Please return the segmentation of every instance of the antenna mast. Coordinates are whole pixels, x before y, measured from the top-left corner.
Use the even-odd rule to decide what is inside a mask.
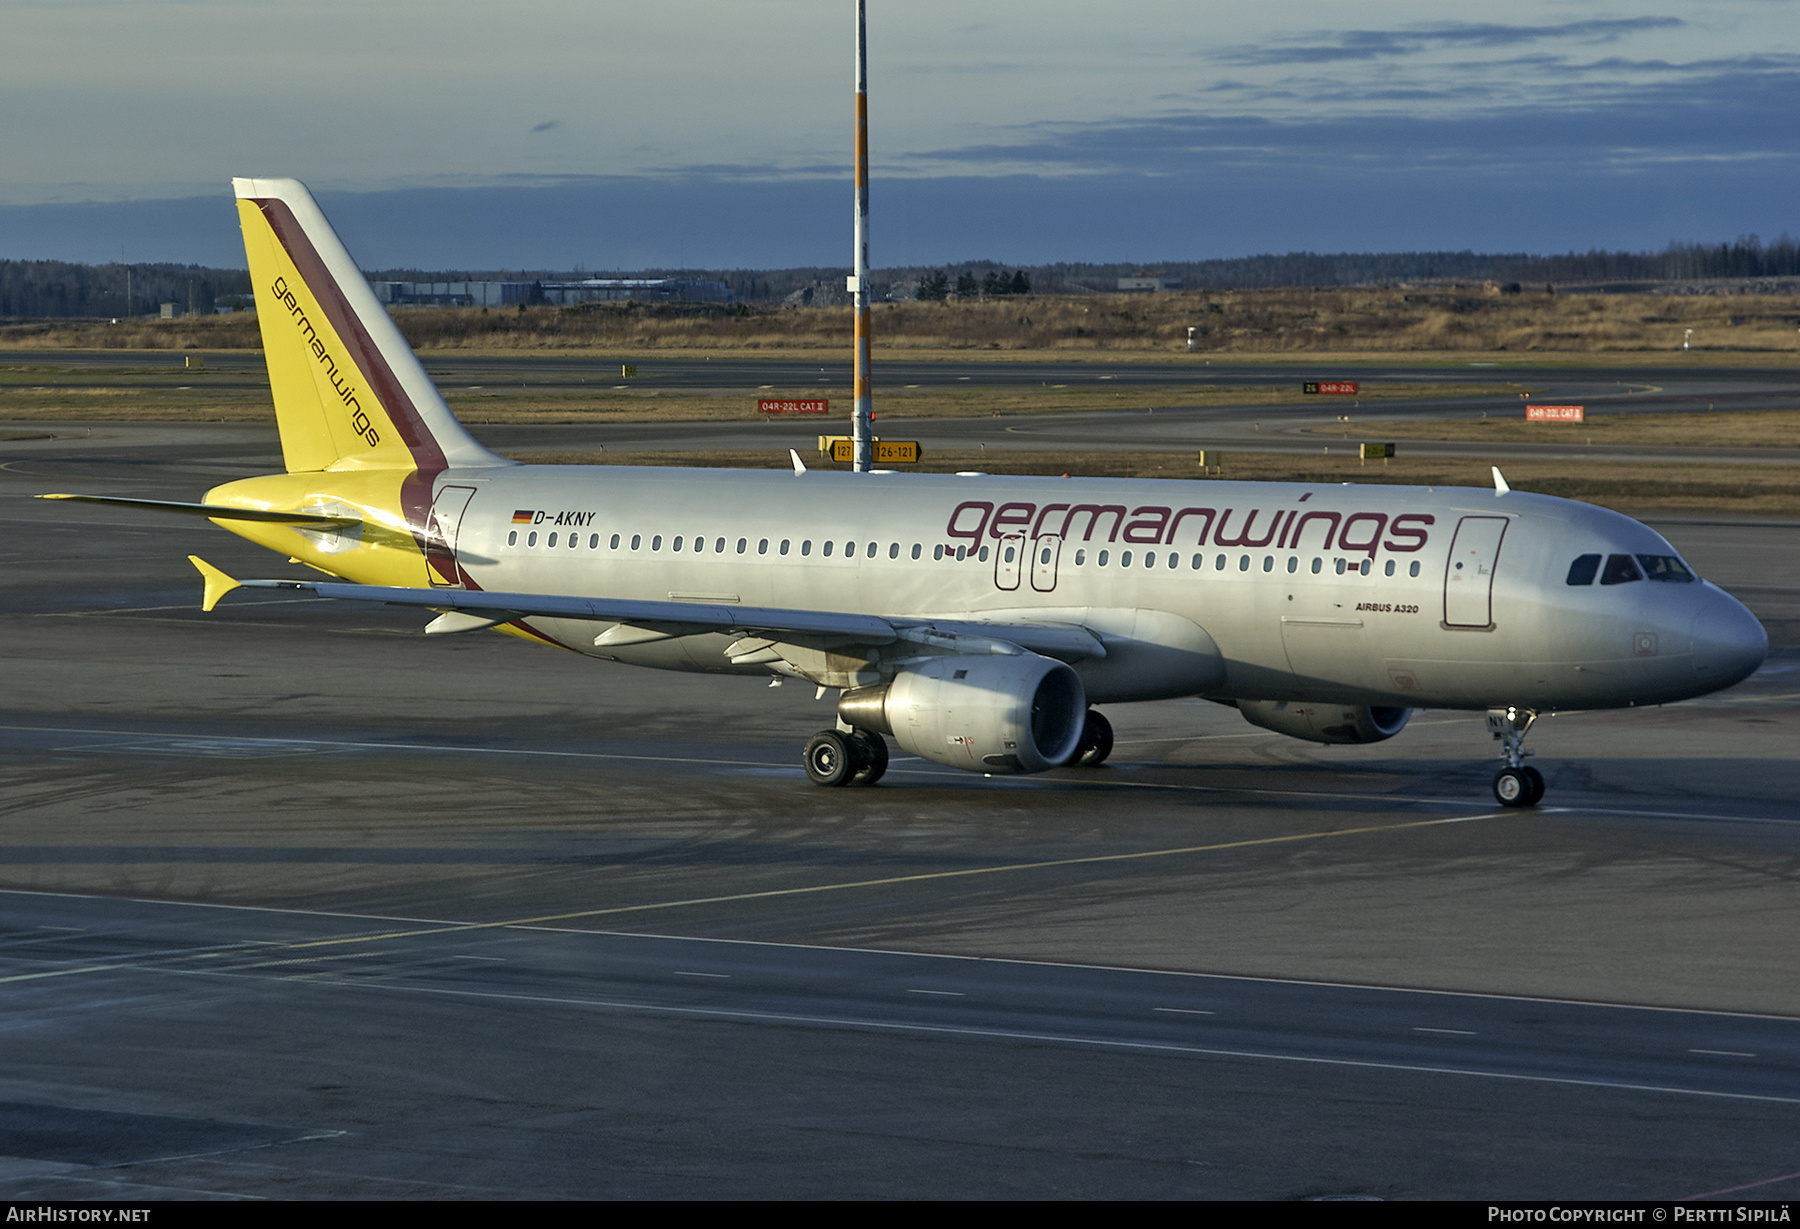
[[[855,160],[855,243],[854,274],[847,280],[854,297],[855,327],[853,441],[853,470],[867,473],[872,467],[873,450],[871,426],[872,408],[870,385],[870,339],[868,211],[869,213],[867,126],[866,0],[856,0],[855,110],[856,114]]]

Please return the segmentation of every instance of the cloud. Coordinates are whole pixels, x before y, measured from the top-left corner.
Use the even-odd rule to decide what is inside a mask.
[[[533,125],[531,129],[532,133],[540,133],[550,131],[562,127],[562,121],[558,120],[550,120]]]
[[[1249,65],[1312,64],[1342,61],[1358,61],[1417,54],[1437,47],[1496,48],[1552,40],[1590,45],[1615,42],[1632,33],[1681,27],[1687,24],[1675,17],[1640,17],[1624,19],[1595,19],[1551,25],[1517,26],[1488,23],[1448,23],[1397,30],[1358,30],[1316,33],[1262,47],[1237,47],[1209,57],[1228,63]]]
[[[1238,114],[1172,108],[1161,114],[1073,124],[1036,124],[1015,129],[1016,140],[934,151],[917,159],[917,166],[981,168],[991,174],[1025,171],[1057,175],[1184,174],[1206,166],[1220,172],[1266,164],[1314,165],[1340,172],[1394,175],[1428,174],[1455,165],[1498,175],[1514,169],[1577,165],[1627,171],[1671,162],[1720,159],[1790,161],[1796,158],[1789,117],[1800,110],[1800,61],[1748,56],[1743,61],[1713,61],[1639,81],[1542,79],[1525,96],[1484,98],[1482,90],[1467,85],[1456,94],[1459,109],[1375,106],[1431,99],[1429,92],[1385,81],[1356,89],[1322,81],[1312,90],[1312,100],[1373,104],[1367,111],[1341,105]]]

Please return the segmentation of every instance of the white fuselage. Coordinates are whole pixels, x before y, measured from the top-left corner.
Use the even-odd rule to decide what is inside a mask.
[[[1601,508],[1528,493],[1456,488],[607,467],[517,467],[445,471],[436,482],[435,518],[472,588],[991,621],[1079,623],[1103,638],[1107,657],[1073,663],[1094,703],[1185,695],[1415,707],[1599,708],[1670,701],[1713,691],[1754,671],[1767,647],[1763,629],[1741,605],[1707,581],[1568,584],[1571,562],[1584,554],[1674,557],[1673,547],[1645,525]],[[530,628],[578,652],[665,669],[764,674],[781,663],[733,664],[725,635],[620,636],[597,646],[593,622],[532,618]]]

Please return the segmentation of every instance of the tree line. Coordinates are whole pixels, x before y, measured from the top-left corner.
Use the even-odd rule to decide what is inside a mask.
[[[248,271],[166,263],[88,265],[69,262],[0,260],[0,316],[17,318],[126,317],[158,314],[161,303],[174,302],[180,312],[212,313],[217,305],[251,293]]]
[[[1188,289],[1351,286],[1426,280],[1494,281],[1546,284],[1800,277],[1800,243],[1785,233],[1769,244],[1754,235],[1718,244],[1672,243],[1660,252],[1589,251],[1552,255],[1458,251],[1382,253],[1293,253],[1156,264],[1058,263],[1007,269],[987,260],[956,266],[881,269],[871,278],[877,296],[942,301],[953,293],[963,298],[1114,291],[1120,276],[1151,274],[1180,279]],[[251,292],[247,271],[168,263],[90,265],[58,261],[0,260],[0,318],[125,317],[155,314],[165,301],[203,314],[247,299]],[[730,285],[739,302],[779,302],[810,286],[841,287],[845,269],[820,267],[779,270],[680,271],[682,276],[716,278]],[[409,281],[515,280],[525,275],[407,270],[373,275]],[[665,271],[644,271],[632,276],[657,276]]]

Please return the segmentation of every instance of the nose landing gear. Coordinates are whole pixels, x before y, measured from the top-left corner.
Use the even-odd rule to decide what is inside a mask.
[[[1524,764],[1524,759],[1533,753],[1523,747],[1524,738],[1538,716],[1534,710],[1509,707],[1487,711],[1486,722],[1489,732],[1503,744],[1500,758],[1506,762],[1494,777],[1493,790],[1497,802],[1506,807],[1529,807],[1537,805],[1542,799],[1546,787],[1542,775],[1534,768]]]

